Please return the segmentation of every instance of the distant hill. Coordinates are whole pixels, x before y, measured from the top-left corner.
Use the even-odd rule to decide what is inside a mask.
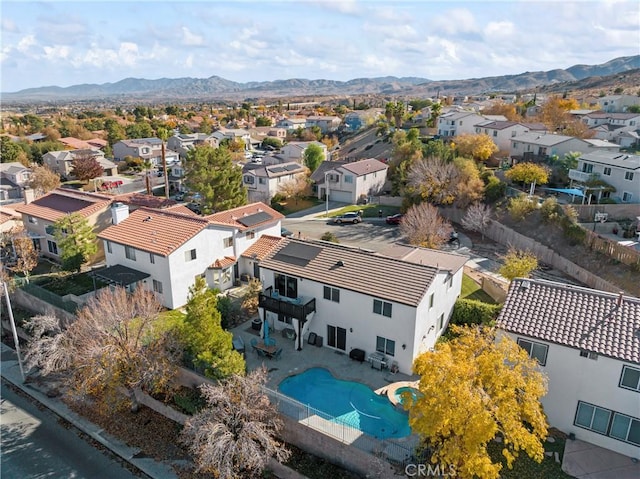
[[[2,93],[3,103],[53,102],[62,101],[109,100],[169,101],[174,100],[235,100],[254,97],[326,96],[333,95],[400,95],[473,94],[493,92],[511,92],[543,86],[575,81],[595,76],[606,76],[640,68],[640,55],[636,56],[617,58],[601,65],[576,65],[566,69],[558,69],[545,72],[527,72],[516,75],[499,76],[464,80],[432,81],[425,78],[403,77],[360,78],[347,81],[294,79],[259,82],[238,83],[216,76],[204,79],[193,78],[161,79],[154,80],[129,78],[113,83],[76,85],[64,88],[55,86],[27,89],[11,93]]]

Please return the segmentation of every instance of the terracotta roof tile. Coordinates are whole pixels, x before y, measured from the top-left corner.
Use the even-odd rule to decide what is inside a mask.
[[[176,204],[172,206],[169,206],[169,207],[165,209],[174,213],[186,215],[190,216],[194,216],[200,218],[200,216],[199,215],[182,204]]]
[[[109,226],[98,235],[99,238],[130,246],[137,249],[157,254],[161,256],[168,256],[187,241],[206,228],[209,222],[199,217],[189,216],[164,210],[158,210],[147,208],[140,208],[130,213],[129,217],[117,225]]]
[[[122,202],[131,205],[141,207],[147,207],[157,209],[166,208],[178,204],[175,200],[165,198],[146,194],[133,192],[125,194],[117,195],[114,198],[115,201]]]
[[[108,207],[112,201],[111,197],[104,195],[70,190],[59,188],[25,205],[20,205],[14,209],[20,213],[53,222],[70,213],[76,212],[80,214],[84,217],[88,217]]]
[[[582,349],[625,361],[640,363],[640,299],[633,297],[541,280],[517,279],[512,282],[505,302],[497,321],[497,326],[506,331],[578,349]]]
[[[241,254],[242,257],[253,259],[262,260],[283,240],[283,237],[279,237],[268,235],[262,235],[257,241]],[[254,258],[254,254],[256,255]]]
[[[273,222],[285,218],[282,214],[272,208],[261,202],[258,202],[209,215],[204,217],[205,219],[214,224],[220,224],[235,227],[242,231]],[[237,221],[240,219],[261,212],[266,212],[271,218],[248,227]]]
[[[226,256],[221,259],[216,259],[209,267],[209,269],[223,269],[231,266],[235,264],[237,260],[236,259],[235,257],[231,256]]]
[[[358,176],[360,176],[378,171],[382,171],[387,169],[388,167],[386,164],[376,159],[372,158],[349,163],[342,165],[342,168],[347,170],[353,173]]]

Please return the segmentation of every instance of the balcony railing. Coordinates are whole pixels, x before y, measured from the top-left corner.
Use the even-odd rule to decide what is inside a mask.
[[[600,176],[596,173],[589,173],[574,169],[570,169],[568,175],[570,179],[584,183]]]
[[[280,314],[300,320],[306,320],[308,315],[316,310],[315,298],[307,299],[302,297],[296,298],[289,298],[271,293],[270,288],[264,293],[259,293],[259,307],[264,308],[265,310]]]

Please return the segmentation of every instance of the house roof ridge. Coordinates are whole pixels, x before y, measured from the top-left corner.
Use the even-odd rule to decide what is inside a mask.
[[[552,288],[562,290],[574,291],[610,299],[615,299],[621,296],[631,301],[640,303],[640,298],[627,294],[622,290],[617,293],[594,289],[588,287],[564,283],[555,282],[550,280],[534,278],[519,278],[514,278],[511,284],[517,283],[521,284],[525,282],[533,283],[543,285]]]

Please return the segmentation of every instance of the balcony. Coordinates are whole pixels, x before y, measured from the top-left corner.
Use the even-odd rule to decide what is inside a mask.
[[[600,174],[594,173],[590,173],[584,172],[574,169],[570,169],[568,175],[570,179],[576,181],[584,183],[588,182],[594,178],[598,178]]]
[[[303,298],[305,297],[291,298],[285,297],[271,290],[273,288],[268,288],[265,292],[259,294],[259,307],[271,312],[278,314],[282,314],[289,317],[304,321],[306,320],[308,315],[316,310],[315,298]]]

